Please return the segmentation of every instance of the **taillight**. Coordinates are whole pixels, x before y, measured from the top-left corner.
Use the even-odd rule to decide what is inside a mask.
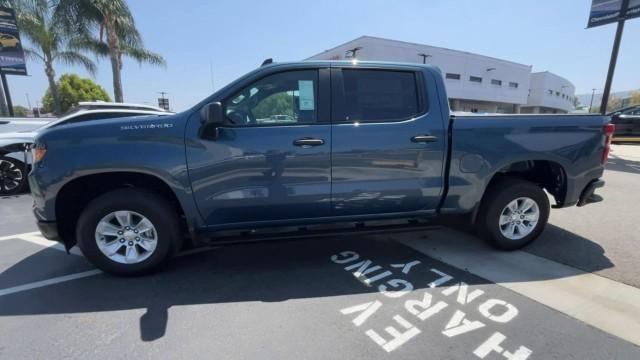
[[[603,131],[605,135],[605,143],[602,160],[601,162],[603,165],[607,163],[611,147],[612,138],[615,130],[615,125],[611,123],[609,123],[605,125],[604,124]]]

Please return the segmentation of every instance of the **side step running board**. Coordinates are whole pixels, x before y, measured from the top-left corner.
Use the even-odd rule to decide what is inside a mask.
[[[198,234],[198,238],[199,242],[210,245],[215,245],[252,242],[276,240],[287,240],[305,238],[313,238],[333,236],[344,236],[354,234],[377,234],[407,232],[434,230],[440,228],[440,225],[429,222],[410,220],[404,223],[385,225],[369,224],[360,222],[331,227],[319,225],[297,227],[293,230],[277,231],[277,229],[268,229],[237,231],[224,231]],[[291,229],[290,226],[285,229]]]

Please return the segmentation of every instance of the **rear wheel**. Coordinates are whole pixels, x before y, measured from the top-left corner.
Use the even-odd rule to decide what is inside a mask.
[[[528,181],[512,178],[505,178],[494,182],[485,194],[476,221],[476,225],[479,235],[494,247],[505,250],[512,250],[520,248],[534,240],[540,235],[547,223],[550,210],[549,200],[542,188]]]
[[[0,156],[0,195],[3,196],[18,194],[24,189],[26,182],[24,163],[16,159],[10,157]]]
[[[121,189],[109,192],[91,201],[81,215],[77,227],[78,244],[85,256],[95,265],[103,271],[119,275],[135,275],[147,273],[157,269],[170,257],[177,247],[180,234],[178,216],[165,199],[155,193],[139,189]]]

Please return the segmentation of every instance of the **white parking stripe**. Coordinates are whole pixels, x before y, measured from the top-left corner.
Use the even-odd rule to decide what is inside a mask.
[[[63,244],[55,241],[51,241],[44,238],[38,233],[34,233],[30,234],[25,234],[19,237],[19,239],[27,241],[41,246],[58,250],[66,253],[66,250]],[[74,255],[83,256],[79,248],[73,247],[69,252]]]
[[[7,295],[52,285],[57,284],[64,282],[87,277],[97,275],[103,272],[99,270],[95,269],[79,273],[71,274],[45,280],[22,285],[4,289],[0,289],[0,297]]]
[[[3,296],[36,288],[45,287],[51,285],[95,275],[102,273],[101,270],[95,269],[89,271],[48,279],[32,283],[26,284],[4,289],[0,289],[0,297]],[[0,237],[0,241],[13,239],[26,241],[40,246],[66,252],[64,245],[55,241],[48,240],[42,237],[41,233],[36,231]],[[180,257],[213,250],[219,247],[207,246],[183,251],[175,256]],[[71,254],[83,257],[82,253],[78,247],[73,247],[70,251]]]
[[[621,283],[521,251],[507,252],[494,251],[479,240],[457,231],[446,229],[441,231],[434,232],[426,239],[422,239],[415,235],[407,234],[398,235],[399,241],[429,256],[488,280],[597,328],[640,346],[640,289]]]
[[[0,237],[0,241],[15,239],[20,238],[23,236],[32,235],[38,235],[41,233],[37,231],[35,232],[31,232],[19,234],[17,234],[5,236]]]

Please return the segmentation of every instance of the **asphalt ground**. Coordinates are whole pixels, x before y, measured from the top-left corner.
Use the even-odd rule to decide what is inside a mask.
[[[539,240],[522,252],[504,254],[490,249],[468,233],[446,229],[385,236],[350,236],[216,247],[185,254],[174,259],[162,273],[136,278],[118,278],[98,272],[78,253],[68,255],[38,235],[30,211],[31,201],[28,195],[0,199],[0,358],[211,358],[230,359],[279,358],[330,359],[443,358],[640,359],[640,348],[632,338],[640,327],[637,310],[623,301],[634,301],[638,289],[621,283],[639,286],[637,228],[634,221],[637,177],[633,156],[635,149],[615,147],[622,157],[613,161],[605,175],[604,202],[578,209],[552,210],[551,224]],[[574,292],[570,283],[585,276],[606,280],[615,290],[622,289],[629,299],[610,297],[596,290],[578,283]],[[518,258],[512,266],[527,268],[526,277],[515,270],[508,278],[494,266],[512,254]],[[601,318],[608,310],[631,319],[631,325],[615,326],[615,317]],[[571,294],[596,301],[585,305],[571,298]],[[520,258],[543,263],[533,269]],[[565,287],[566,295],[552,285]],[[548,269],[555,267],[563,270],[549,273]],[[591,312],[595,320],[582,315]]]

